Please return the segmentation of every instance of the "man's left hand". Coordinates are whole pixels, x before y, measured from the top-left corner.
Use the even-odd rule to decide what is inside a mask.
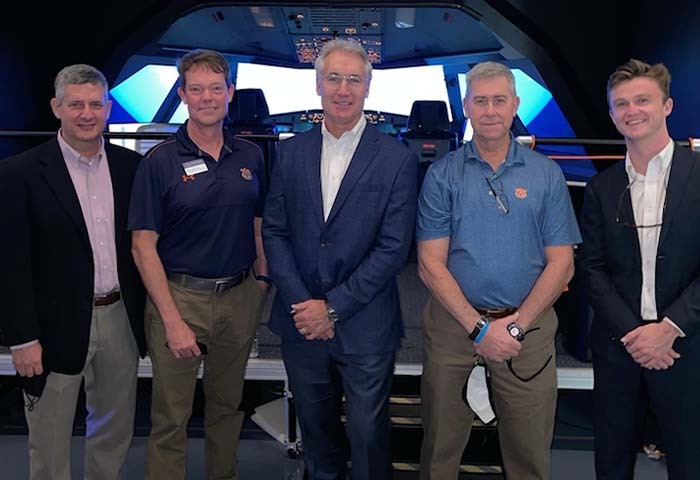
[[[311,299],[291,306],[294,312],[296,312],[293,316],[297,330],[308,340],[320,339],[325,340],[333,338],[334,334],[333,323],[328,319],[326,301],[317,299]]]
[[[678,331],[671,325],[667,322],[650,323],[636,328],[625,335],[621,340],[627,351],[635,361],[646,368],[653,369],[665,369],[673,365],[675,360],[681,357],[673,348],[673,344],[675,340],[679,335]]]
[[[475,352],[487,360],[499,363],[518,355],[522,347],[521,343],[511,336],[506,328],[509,323],[517,321],[520,313],[516,312],[513,314],[499,319],[491,320],[489,327],[480,343],[474,342]]]

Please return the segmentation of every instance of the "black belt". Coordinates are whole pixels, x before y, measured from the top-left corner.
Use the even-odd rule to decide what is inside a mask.
[[[492,318],[497,319],[505,317],[511,315],[517,311],[517,309],[512,307],[495,308],[489,309],[485,309],[474,307],[477,312],[481,315],[487,315]]]
[[[118,301],[121,297],[121,293],[117,290],[107,294],[99,296],[95,296],[93,304],[95,306],[107,306],[112,304]]]
[[[202,278],[180,273],[173,273],[169,272],[166,274],[168,279],[176,284],[185,288],[200,290],[207,290],[216,293],[221,293],[238,285],[244,281],[249,275],[251,270],[248,268],[232,276],[220,278]]]

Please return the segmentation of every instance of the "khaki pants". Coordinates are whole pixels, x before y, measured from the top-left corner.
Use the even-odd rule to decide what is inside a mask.
[[[76,375],[68,375],[52,372],[48,375],[44,392],[32,410],[25,408],[25,414],[29,428],[30,480],[71,480],[70,447],[77,400],[81,383],[84,377],[87,409],[84,469],[84,478],[88,480],[117,480],[132,438],[135,412],[138,352],[123,302],[119,301],[111,305],[93,308],[88,350],[83,371]]]
[[[511,361],[514,371],[523,378],[527,378],[541,368],[552,354],[552,359],[542,373],[527,383],[515,377],[505,363],[488,363],[495,408],[498,419],[497,428],[506,478],[513,480],[544,480],[550,478],[550,449],[553,433],[557,391],[554,338],[557,327],[557,319],[553,309],[548,309],[528,328],[541,327],[526,336],[521,353]],[[474,363],[473,343],[464,329],[435,299],[431,299],[425,309],[423,326],[424,344],[422,387],[422,419],[424,434],[421,456],[420,479],[445,480],[457,478],[461,456],[467,444],[474,415],[462,399],[461,391]]]
[[[242,395],[246,364],[260,317],[264,294],[252,275],[239,285],[219,294],[208,291],[188,289],[169,282],[170,291],[183,318],[196,335],[198,341],[208,346],[208,354],[198,358],[176,359],[167,347],[164,325],[152,301],[148,298],[145,311],[146,333],[153,370],[153,388],[151,414],[152,427],[147,446],[145,474],[147,479],[179,480],[185,478],[186,465],[187,425],[190,418],[199,364],[204,361],[203,383],[205,398],[205,447],[206,479],[236,479],[236,454],[244,413],[238,411]]]

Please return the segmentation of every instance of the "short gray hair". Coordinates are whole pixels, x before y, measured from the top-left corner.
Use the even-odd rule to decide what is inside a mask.
[[[109,89],[108,83],[103,73],[91,65],[83,64],[75,64],[65,67],[59,71],[54,81],[55,97],[59,106],[62,102],[65,94],[65,87],[68,85],[81,85],[89,83],[93,85],[98,85],[104,88],[105,99],[107,98]]]
[[[369,82],[372,76],[372,66],[366,51],[359,43],[354,41],[341,39],[334,39],[325,43],[321,49],[315,63],[315,68],[317,80],[320,79],[323,72],[325,61],[328,55],[334,51],[339,50],[358,55],[364,62],[366,80]]]
[[[508,67],[500,63],[489,61],[485,61],[477,64],[468,71],[466,75],[466,87],[465,98],[468,97],[471,87],[473,81],[486,78],[503,77],[507,80],[514,97],[516,95],[515,80],[513,73]]]

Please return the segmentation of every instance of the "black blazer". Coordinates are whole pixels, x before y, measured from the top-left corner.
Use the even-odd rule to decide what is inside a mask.
[[[42,344],[44,367],[51,371],[67,374],[78,374],[83,368],[88,348],[93,299],[94,272],[92,251],[80,205],[56,137],[44,144],[0,162],[0,215],[3,227],[0,239],[0,327],[5,345],[21,344],[38,338]],[[114,196],[115,228],[119,283],[129,318],[141,355],[145,354],[146,347],[143,323],[145,291],[131,254],[131,237],[125,229],[132,182],[141,155],[106,142],[105,146]]]
[[[636,229],[616,223],[616,216],[621,196],[629,182],[622,162],[602,172],[588,182],[580,221],[583,243],[579,258],[579,268],[587,280],[592,307],[596,313],[593,328],[606,328],[608,336],[618,339],[641,324],[640,309],[642,280],[640,248]],[[700,328],[700,173],[699,156],[680,146],[675,146],[667,189],[666,202],[656,259],[656,297],[658,318],[667,316],[689,336],[697,334]],[[626,193],[620,209],[623,218],[633,219],[630,195]],[[592,338],[605,338],[598,335]]]

